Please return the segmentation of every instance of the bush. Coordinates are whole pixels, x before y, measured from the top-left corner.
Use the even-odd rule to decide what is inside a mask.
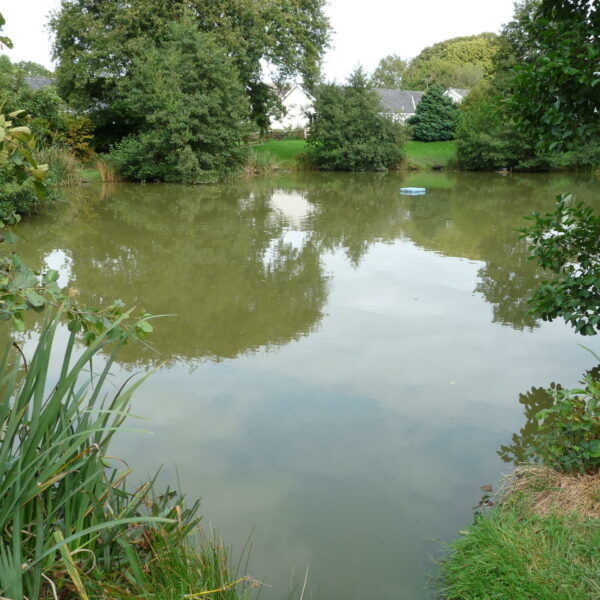
[[[567,390],[561,389],[550,389],[554,405],[537,413],[539,429],[534,441],[534,450],[544,464],[563,472],[571,472],[575,471],[592,473],[600,470],[600,382],[589,375],[583,380],[584,388]]]
[[[308,147],[307,152],[317,167],[329,170],[360,171],[382,171],[398,164],[403,156],[402,146],[403,145],[402,127],[381,114],[380,100],[369,84],[363,72],[359,69],[350,76],[346,88],[331,84],[321,86],[317,91],[308,139]]]
[[[95,153],[91,146],[93,138],[93,125],[89,117],[70,114],[64,119],[64,126],[62,131],[57,132],[54,137],[54,141],[70,149],[80,161],[88,161],[94,158]]]
[[[247,129],[248,108],[246,95],[231,57],[208,35],[199,33],[192,27],[183,23],[173,23],[169,27],[166,37],[160,43],[150,44],[144,54],[134,59],[129,77],[120,83],[120,100],[131,120],[138,124],[137,133],[124,138],[111,152],[110,160],[124,178],[139,181],[162,181],[192,184],[215,182],[243,168],[245,153],[242,141]]]
[[[427,142],[454,140],[458,107],[451,99],[444,95],[444,89],[440,86],[435,84],[430,86],[417,106],[415,115],[409,119],[408,123],[413,129],[414,139]]]
[[[595,215],[592,209],[580,203],[573,205],[570,193],[557,196],[554,212],[543,215],[535,213],[526,218],[533,222],[532,226],[520,230],[521,237],[528,240],[532,258],[544,269],[552,274],[551,278],[543,282],[535,291],[531,302],[533,306],[532,313],[546,321],[551,321],[558,317],[562,317],[582,335],[594,335],[600,331],[600,315],[598,311],[600,304],[600,250],[598,243],[600,236],[600,216]]]

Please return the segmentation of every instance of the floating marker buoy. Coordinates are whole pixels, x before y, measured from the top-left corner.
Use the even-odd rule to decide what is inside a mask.
[[[404,188],[400,188],[400,193],[404,195],[422,195],[426,194],[426,188],[416,187],[408,187]]]

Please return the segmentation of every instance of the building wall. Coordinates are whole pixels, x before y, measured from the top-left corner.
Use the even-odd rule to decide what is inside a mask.
[[[308,128],[308,118],[306,115],[306,111],[311,109],[314,101],[303,89],[298,86],[294,86],[282,101],[283,105],[287,113],[279,119],[271,119],[270,129],[274,130],[284,130],[289,129],[293,130],[304,129]]]

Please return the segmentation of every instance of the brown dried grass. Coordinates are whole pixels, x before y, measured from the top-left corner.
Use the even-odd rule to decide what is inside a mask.
[[[523,466],[516,468],[511,475],[507,476],[499,492],[503,502],[510,498],[514,494],[521,492],[531,504],[531,510],[541,517],[551,514],[568,515],[576,514],[583,518],[600,518],[600,473],[592,474],[565,474],[548,467],[540,466]]]
[[[101,180],[105,183],[116,182],[120,181],[119,175],[115,169],[114,169],[104,161],[97,159],[96,163],[96,167],[100,174]]]

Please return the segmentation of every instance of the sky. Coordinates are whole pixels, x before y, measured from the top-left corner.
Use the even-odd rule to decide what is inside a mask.
[[[404,58],[414,57],[425,47],[452,37],[477,34],[485,31],[498,32],[502,25],[511,19],[514,0],[329,0],[326,9],[333,27],[332,46],[326,54],[323,67],[325,77],[329,80],[343,81],[353,68],[361,64],[369,73],[374,69],[381,58],[389,54],[397,54]],[[49,34],[46,29],[47,15],[60,4],[60,0],[0,0],[0,9],[7,22],[4,32],[13,40],[15,48],[7,52],[13,61],[30,60],[52,67]]]

